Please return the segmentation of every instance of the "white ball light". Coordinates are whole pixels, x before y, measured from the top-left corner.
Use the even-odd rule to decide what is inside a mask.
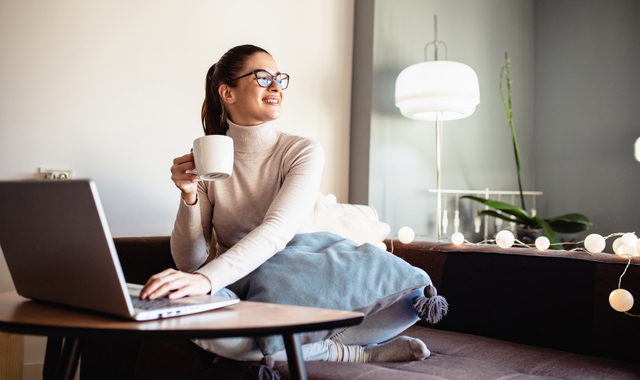
[[[401,229],[398,232],[398,237],[399,241],[405,244],[411,243],[414,240],[415,236],[415,232],[409,227],[404,226],[406,227],[399,228]]]
[[[455,245],[461,245],[464,241],[464,236],[463,234],[459,232],[455,232],[455,233],[451,235],[451,242]]]
[[[618,246],[616,252],[617,255],[626,258],[632,257],[634,254],[635,250],[633,246],[625,242],[621,242]]]
[[[550,246],[550,241],[547,237],[543,236],[539,236],[535,241],[535,245],[537,249],[542,251],[547,250]]]
[[[611,307],[615,310],[619,312],[625,312],[629,310],[633,307],[634,301],[632,294],[628,291],[624,289],[616,289],[610,293],[609,300]]]
[[[375,243],[375,246],[381,249],[386,251],[387,249],[387,248],[386,244],[382,241]]]
[[[620,238],[621,240],[621,242],[632,246],[635,246],[638,240],[638,237],[633,233],[626,233]]]
[[[501,248],[510,248],[514,243],[515,239],[514,234],[507,230],[501,230],[496,236],[496,244]]]
[[[636,242],[635,251],[635,255],[640,255],[640,240],[638,240],[637,244]]]
[[[593,233],[587,236],[584,242],[585,249],[591,253],[601,253],[605,249],[606,243],[605,239],[601,235]]]
[[[612,244],[612,248],[615,254],[616,253],[617,255],[618,251],[618,248],[622,242],[621,238],[617,238]]]

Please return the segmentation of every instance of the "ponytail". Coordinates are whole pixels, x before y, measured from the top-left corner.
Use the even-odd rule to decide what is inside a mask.
[[[205,97],[202,108],[201,115],[201,121],[205,135],[211,135],[218,134],[225,135],[229,127],[227,121],[228,115],[223,102],[220,98],[218,91],[220,85],[225,84],[231,87],[236,87],[234,82],[247,59],[252,55],[256,53],[264,53],[269,54],[265,49],[252,45],[241,45],[231,49],[221,57],[219,61],[211,66],[207,73],[205,84]]]
[[[225,135],[228,127],[226,111],[217,90],[219,86],[214,79],[214,76],[217,64],[215,62],[208,71],[205,84],[205,97],[202,108],[201,117],[201,121],[205,135],[209,135],[220,134]]]

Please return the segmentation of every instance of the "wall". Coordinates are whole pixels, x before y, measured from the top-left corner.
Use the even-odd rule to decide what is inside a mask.
[[[633,0],[595,1],[586,2],[577,0],[535,0],[536,34],[535,73],[536,77],[535,108],[536,185],[546,193],[540,205],[541,211],[553,215],[569,212],[581,212],[590,217],[594,225],[589,232],[597,232],[604,236],[618,232],[640,232],[640,221],[638,193],[640,186],[640,163],[634,159],[634,142],[640,135],[638,108],[640,104],[640,77],[637,70],[640,65],[640,2]]]
[[[640,101],[640,76],[636,74],[640,63],[640,3],[634,0],[597,1],[561,0],[462,0],[448,1],[426,0],[379,1],[357,0],[354,63],[358,63],[354,70],[350,193],[351,201],[375,206],[394,231],[407,224],[419,234],[434,236],[435,194],[427,192],[436,188],[435,129],[431,124],[404,119],[394,105],[395,78],[405,66],[424,60],[424,45],[433,40],[433,15],[438,15],[438,38],[448,45],[448,59],[466,63],[476,70],[480,80],[481,102],[473,115],[466,119],[444,123],[442,166],[442,188],[518,190],[510,135],[499,94],[499,75],[505,51],[509,54],[513,84],[512,98],[516,132],[521,151],[523,183],[525,189],[543,191],[544,195],[536,198],[535,208],[544,218],[572,212],[584,213],[593,221],[593,227],[584,233],[560,238],[580,240],[588,233],[596,232],[603,235],[640,230],[637,190],[640,186],[640,166],[633,156],[633,144],[640,136],[636,109]],[[460,229],[472,242],[484,236],[474,233],[471,221],[476,211],[475,204],[460,201],[460,211],[467,221]],[[450,196],[447,200],[450,224],[455,200]],[[527,198],[528,209],[535,205]]]
[[[466,119],[444,122],[442,158],[442,188],[457,189],[474,189],[517,190],[517,178],[510,132],[499,93],[500,73],[506,51],[511,59],[511,73],[514,81],[513,102],[515,125],[521,152],[523,184],[529,191],[534,187],[533,130],[533,2],[529,0],[467,0],[445,1],[429,0],[373,1],[356,1],[356,33],[354,62],[360,63],[354,68],[350,198],[352,202],[371,204],[377,208],[383,220],[391,224],[393,233],[404,225],[412,227],[420,235],[434,235],[436,196],[428,190],[436,188],[435,123],[415,121],[404,118],[394,104],[395,81],[401,70],[408,66],[425,60],[425,45],[434,40],[434,15],[437,15],[438,39],[447,44],[447,59],[464,63],[472,67],[479,76],[481,102],[474,114]],[[466,237],[473,238],[473,216],[477,212],[475,203],[460,201],[460,210],[467,222],[461,227]],[[451,221],[456,200],[449,196],[446,203]],[[428,60],[433,60],[433,48],[428,51]],[[439,49],[439,59],[443,60],[444,50]],[[365,144],[368,149],[356,145]]]
[[[193,139],[201,135],[200,117],[205,72],[229,47],[250,42],[263,47],[274,55],[280,70],[291,74],[291,84],[286,93],[283,116],[279,123],[281,130],[318,139],[324,146],[327,158],[321,191],[336,194],[339,200],[346,201],[348,189],[348,164],[351,68],[354,1],[334,0],[297,1],[293,0],[258,1],[190,0],[177,2],[168,0],[112,1],[59,0],[43,2],[36,1],[2,0],[0,7],[0,179],[31,179],[39,167],[72,168],[76,177],[95,179],[114,236],[166,235],[171,231],[179,197],[168,172],[173,158],[188,152]],[[12,282],[0,254],[0,292],[12,289]],[[27,351],[27,362],[41,361],[41,340]],[[37,374],[38,370],[25,369],[25,379]]]

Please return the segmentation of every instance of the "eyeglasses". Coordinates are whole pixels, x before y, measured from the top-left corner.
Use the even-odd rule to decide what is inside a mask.
[[[281,73],[279,72],[274,75],[265,70],[259,69],[252,72],[246,74],[234,79],[237,80],[248,76],[253,74],[259,86],[266,88],[270,87],[274,81],[279,84],[282,90],[284,90],[288,87],[289,81],[289,75],[285,73]]]

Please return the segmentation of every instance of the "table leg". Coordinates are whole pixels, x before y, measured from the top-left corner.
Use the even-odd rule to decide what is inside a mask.
[[[77,338],[65,338],[61,356],[56,373],[56,380],[73,380],[76,373],[80,355],[80,340]]]
[[[51,380],[55,378],[56,372],[59,365],[63,342],[63,338],[55,337],[48,337],[47,341],[44,364],[43,371],[43,380]]]
[[[61,379],[66,380],[73,380],[76,373],[80,355],[80,342],[78,338],[68,338],[48,337],[43,372],[43,380]]]
[[[288,364],[291,380],[307,380],[306,370],[302,354],[300,342],[298,335],[293,333],[291,334],[283,334],[283,338],[287,355]]]

